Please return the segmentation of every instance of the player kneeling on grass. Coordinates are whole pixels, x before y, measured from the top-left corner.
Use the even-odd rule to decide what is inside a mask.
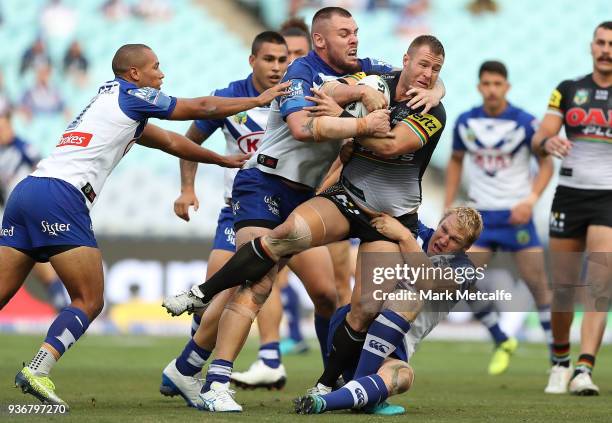
[[[410,389],[414,380],[414,373],[407,361],[421,341],[446,316],[458,301],[457,291],[472,289],[476,278],[466,278],[460,285],[459,280],[441,280],[431,279],[431,275],[444,274],[448,272],[430,272],[430,279],[422,278],[409,284],[402,282],[397,288],[415,293],[414,299],[407,302],[387,301],[378,315],[369,327],[365,342],[357,364],[344,372],[345,380],[353,379],[343,387],[333,392],[321,394],[325,390],[314,388],[311,392],[320,392],[297,398],[294,402],[296,412],[302,414],[316,414],[328,411],[344,409],[359,409],[368,413],[387,415],[401,414],[405,411],[403,407],[389,404],[384,400],[390,396],[400,394]],[[398,242],[403,261],[411,267],[442,267],[462,270],[461,275],[477,274],[476,269],[470,273],[466,269],[475,267],[465,253],[482,231],[482,218],[476,209],[465,207],[456,207],[448,210],[435,230],[426,227],[419,222],[418,238],[423,241],[422,248],[409,229],[391,216],[381,215],[372,219],[372,225],[385,236]],[[343,322],[350,309],[349,305],[340,308],[332,318],[330,333]],[[425,299],[418,294],[429,292],[449,293],[448,299],[439,300]]]

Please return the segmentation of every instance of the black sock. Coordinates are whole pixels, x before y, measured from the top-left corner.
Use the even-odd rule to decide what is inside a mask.
[[[326,386],[333,387],[341,374],[346,368],[356,367],[367,333],[368,332],[358,332],[352,329],[345,319],[343,324],[338,327],[334,335],[326,366],[323,373],[317,382]]]
[[[203,301],[208,302],[218,293],[229,288],[242,285],[248,281],[254,282],[258,281],[266,275],[276,264],[266,253],[261,244],[261,238],[259,237],[241,246],[230,260],[216,273],[208,280],[204,283],[199,285],[200,290],[204,295]]]

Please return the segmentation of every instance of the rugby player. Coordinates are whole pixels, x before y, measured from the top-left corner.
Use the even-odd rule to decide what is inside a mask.
[[[227,291],[217,297],[201,318],[196,313],[191,330],[197,330],[178,357],[167,365],[163,372],[160,392],[165,395],[182,395],[189,405],[196,407],[202,405],[199,395],[202,385],[201,380],[194,377],[199,372],[214,348],[217,335],[217,325],[222,311],[233,292]],[[287,47],[282,36],[276,32],[266,31],[255,37],[252,44],[252,53],[248,59],[254,72],[243,80],[233,82],[226,88],[213,92],[217,96],[233,97],[256,94],[277,84],[284,73],[288,64]],[[186,136],[200,145],[217,129],[222,128],[226,141],[226,153],[254,153],[266,126],[269,110],[269,104],[224,119],[195,121],[188,130]],[[316,320],[324,320],[328,326],[328,320],[336,307],[331,261],[327,248],[321,247],[295,256],[288,265],[300,276],[312,297],[315,304]],[[278,329],[282,315],[282,307],[277,296],[279,317],[272,315],[272,323],[262,324],[264,315],[260,314],[258,318],[261,344],[258,359],[247,374],[236,375],[238,383],[261,387],[283,388],[286,378],[286,371],[281,363]],[[216,234],[207,267],[207,279],[226,263],[235,251],[235,233],[233,227],[233,213],[231,207],[231,190],[237,170],[227,169],[225,177],[225,198],[227,206],[220,212]],[[174,204],[176,215],[189,221],[189,207],[199,205],[194,186],[197,163],[181,160],[181,194]]]
[[[314,198],[297,207],[291,215],[269,235],[260,237],[240,248],[235,256],[206,284],[193,288],[190,295],[182,294],[172,299],[170,306],[182,311],[195,305],[203,306],[217,289],[224,289],[229,281],[243,282],[258,280],[275,267],[282,257],[294,254],[309,248],[352,237],[361,238],[360,252],[398,250],[397,244],[383,236],[370,226],[368,216],[375,212],[387,212],[398,216],[401,222],[416,231],[417,209],[421,201],[420,180],[441,134],[445,119],[444,107],[440,105],[423,115],[410,108],[407,92],[411,85],[430,90],[434,86],[443,62],[444,51],[440,42],[433,36],[421,36],[414,40],[404,58],[402,71],[383,73],[392,94],[391,115],[393,126],[392,137],[377,139],[362,137],[353,158],[344,168],[341,182]],[[361,280],[358,272],[352,299],[352,310],[347,316],[346,326],[337,331],[324,373],[319,382],[328,387],[333,386],[341,372],[347,357],[358,357],[365,337],[365,331],[376,312],[362,310],[359,300]],[[338,118],[318,117],[302,128],[320,140],[328,140],[332,135],[324,135],[328,123],[337,122]],[[349,97],[352,89],[363,74],[358,74],[353,77],[344,79],[345,85],[335,81],[328,90],[341,97]],[[339,138],[349,137],[336,128],[333,134]],[[252,311],[253,303],[244,303]],[[225,365],[226,370],[218,370],[229,372],[232,367]]]
[[[544,154],[562,158],[558,184],[552,204],[549,228],[553,293],[551,324],[553,336],[553,365],[545,392],[555,394],[570,393],[578,395],[599,395],[599,387],[592,382],[592,372],[605,329],[607,313],[610,304],[612,243],[612,122],[612,21],[606,21],[596,27],[590,47],[593,63],[593,73],[574,79],[561,82],[551,95],[546,113],[532,141],[533,148]],[[585,281],[589,291],[582,324],[580,354],[574,371],[570,362],[570,329],[573,318],[573,306],[577,290],[573,287],[580,286],[583,251],[588,253]],[[563,126],[567,138],[558,135]]]
[[[308,351],[308,345],[303,340],[300,327],[300,300],[296,291],[288,284],[288,267],[292,269],[304,283],[315,304],[315,329],[320,341],[324,361],[325,341],[330,313],[336,309],[336,291],[333,287],[332,279],[335,272],[333,257],[324,246],[300,254],[289,261],[289,266],[280,270],[269,296],[257,316],[257,322],[260,341],[260,348],[257,360],[244,372],[232,372],[231,381],[239,387],[278,389],[284,385],[286,377],[284,369],[280,363],[279,357],[293,352],[298,353]],[[289,64],[299,57],[305,56],[312,49],[310,36],[308,27],[302,18],[291,18],[281,25],[280,33],[286,41],[289,53]],[[280,341],[280,326],[284,310],[286,314],[290,337]]]
[[[532,181],[530,169],[532,155],[531,139],[537,127],[536,118],[529,113],[509,103],[506,96],[510,88],[506,66],[498,61],[486,61],[480,66],[478,89],[483,99],[483,104],[460,115],[455,125],[453,136],[453,152],[447,169],[445,209],[451,206],[461,181],[462,170],[465,161],[468,172],[468,195],[470,202],[481,213],[484,223],[484,232],[471,248],[478,266],[489,262],[495,250],[511,252],[521,277],[526,283],[535,300],[541,325],[546,335],[546,342],[551,348],[552,338],[550,327],[550,304],[552,295],[547,282],[542,245],[538,237],[532,218],[533,208],[552,177],[553,165],[551,158],[537,155],[539,171]],[[498,314],[493,308],[493,304],[487,301],[467,302],[479,320],[487,327],[495,343],[495,351],[488,368],[489,375],[502,374],[508,368],[510,357],[518,346],[517,340],[506,335],[498,325]]]
[[[198,146],[183,136],[147,123],[149,117],[176,120],[221,118],[268,103],[286,90],[288,83],[275,86],[255,98],[238,98],[202,97],[190,99],[176,99],[160,91],[164,75],[160,69],[158,58],[151,48],[142,44],[127,44],[117,50],[111,64],[116,78],[103,84],[96,95],[79,115],[70,123],[50,156],[40,162],[37,169],[15,187],[7,203],[0,233],[0,308],[4,307],[19,288],[36,262],[50,262],[69,292],[72,302],[70,306],[62,310],[50,327],[44,342],[30,363],[17,374],[15,381],[17,386],[44,402],[55,404],[66,404],[55,392],[55,387],[49,377],[49,372],[65,351],[79,339],[102,309],[104,287],[101,255],[95,238],[89,212],[99,196],[105,181],[114,167],[136,142],[147,147],[156,148],[181,158],[229,167],[240,167],[246,159],[245,155],[222,156]]]
[[[414,372],[408,362],[419,344],[450,311],[458,301],[457,294],[445,300],[392,301],[385,303],[384,308],[369,327],[363,353],[357,366],[345,373],[348,383],[334,392],[320,393],[313,392],[294,401],[295,411],[300,414],[317,414],[328,411],[352,408],[379,415],[392,415],[401,414],[405,411],[403,407],[386,403],[386,398],[405,392],[413,385]],[[465,275],[466,269],[475,267],[465,253],[482,231],[482,220],[477,210],[467,207],[455,207],[447,210],[435,231],[419,223],[418,239],[423,242],[421,247],[411,230],[395,218],[381,214],[372,219],[372,225],[384,236],[397,242],[405,263],[414,266],[424,262],[426,266],[462,268]],[[345,315],[350,311],[350,305],[338,310],[332,318],[332,329],[341,325]],[[460,284],[451,283],[451,293],[456,290],[465,291],[473,286],[475,279],[469,278]],[[448,290],[450,280],[435,282],[427,281],[427,286],[435,286],[437,291]],[[408,284],[402,289],[411,289]],[[412,281],[417,285],[420,281]]]
[[[284,79],[292,82],[291,93],[273,104],[265,135],[256,158],[252,158],[238,174],[234,186],[233,197],[238,243],[258,238],[244,245],[260,244],[260,238],[288,217],[296,206],[312,197],[331,163],[337,156],[341,141],[346,138],[363,135],[387,138],[389,129],[388,112],[376,109],[363,119],[336,117],[310,118],[304,107],[314,104],[305,99],[305,95],[328,79],[337,78],[347,73],[358,71],[388,71],[391,67],[369,59],[363,60],[357,59],[357,27],[349,12],[341,8],[331,7],[322,9],[314,15],[312,28],[315,50],[304,58],[298,59],[291,64]],[[242,407],[234,401],[228,386],[234,360],[246,338],[250,325],[268,294],[277,269],[276,262],[266,260],[262,271],[252,280],[258,282],[243,285],[222,315],[219,332],[223,337],[217,341],[217,358],[209,368],[203,394],[207,409],[217,411],[241,411]],[[226,273],[221,275],[217,274],[201,286],[195,286],[189,291],[164,299],[164,305],[170,313],[176,315],[205,306],[215,294],[225,289],[229,284],[240,285],[244,280],[240,275],[227,277]],[[372,110],[387,106],[383,94],[369,87],[355,86],[345,90],[335,90],[342,93],[343,102],[361,100]],[[261,202],[267,198],[276,198],[280,207],[273,210]],[[237,182],[243,177],[252,182],[248,190]],[[230,261],[246,263],[243,255],[237,253]],[[250,260],[258,256],[249,249],[248,256]],[[263,265],[255,263],[255,267],[261,270]]]
[[[11,111],[7,110],[0,118],[0,205],[4,205],[14,186],[34,170],[41,158],[35,147],[23,140],[15,134],[11,122]],[[37,263],[33,269],[35,276],[46,288],[51,303],[58,312],[70,303],[68,295],[61,281],[51,266],[47,263]]]

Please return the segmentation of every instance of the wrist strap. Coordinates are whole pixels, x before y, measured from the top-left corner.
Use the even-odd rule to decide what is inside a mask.
[[[541,142],[539,146],[540,151],[546,153],[545,147],[546,143],[550,140],[550,137],[545,137]]]

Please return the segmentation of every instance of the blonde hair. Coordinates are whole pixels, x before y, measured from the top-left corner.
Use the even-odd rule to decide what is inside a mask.
[[[452,207],[447,209],[444,213],[440,221],[441,222],[453,213],[457,216],[457,223],[461,231],[465,233],[465,239],[468,247],[472,245],[477,240],[481,233],[483,228],[483,221],[481,215],[475,208],[460,206],[458,207]]]

